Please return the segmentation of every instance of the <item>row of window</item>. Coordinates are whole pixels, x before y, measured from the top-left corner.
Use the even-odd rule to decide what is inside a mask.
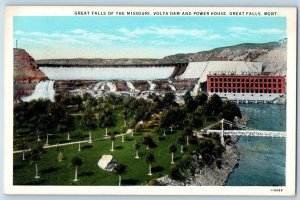
[[[216,82],[228,82],[226,81],[231,82],[231,81],[234,82],[267,82],[271,83],[272,81],[273,83],[280,82],[278,83],[282,82],[282,79],[280,78],[267,79],[263,78],[223,78],[220,77],[216,78],[210,78],[211,82],[215,81]]]
[[[224,88],[226,89],[218,88],[213,88],[212,87],[211,92],[218,92],[223,93],[221,92],[228,93],[226,92],[231,93],[282,93],[282,90],[280,89],[239,89],[241,88],[235,89],[230,89],[230,88],[228,89]]]
[[[232,87],[230,86],[235,87],[267,87],[271,88],[272,86],[272,84],[268,83],[270,84],[264,83],[265,84],[259,83],[261,84],[255,83],[256,84],[252,83],[211,83],[211,87]],[[281,88],[282,85],[280,83],[278,84],[273,84],[273,87],[277,87]]]

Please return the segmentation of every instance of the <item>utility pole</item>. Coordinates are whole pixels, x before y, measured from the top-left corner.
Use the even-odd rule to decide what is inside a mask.
[[[16,40],[16,48],[18,48],[18,40]]]

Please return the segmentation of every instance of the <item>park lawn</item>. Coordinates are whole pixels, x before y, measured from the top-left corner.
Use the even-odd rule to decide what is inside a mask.
[[[74,130],[69,132],[71,140],[72,141],[80,141],[77,137],[78,133],[80,133],[84,135],[85,136],[84,140],[87,140],[89,137],[89,130],[84,130],[80,124],[81,119],[81,115],[77,116],[79,115],[75,116],[75,125]],[[49,135],[48,140],[48,144],[50,145],[71,142],[67,140],[67,138],[68,132],[62,132],[60,133],[55,133],[51,135]],[[113,131],[121,131],[124,124],[124,120],[122,114],[122,108],[116,107],[115,111],[116,121],[116,126],[112,127],[108,127],[108,132]],[[102,128],[97,125],[98,126],[96,128],[91,130],[92,136],[95,139],[102,139],[105,135],[105,128]],[[16,145],[21,141],[24,136],[21,133],[20,135],[16,134],[14,136],[14,150],[19,150],[23,149]],[[27,142],[31,143],[37,141],[37,134],[35,133],[30,133],[26,135]],[[46,143],[46,133],[40,133],[40,138],[42,142]],[[127,121],[131,120],[129,118]],[[76,113],[74,114],[78,114],[80,113]],[[98,119],[97,123],[99,123]]]
[[[107,154],[112,155],[116,159],[118,163],[123,164],[127,166],[127,173],[122,176],[122,185],[145,185],[152,179],[160,177],[168,174],[171,165],[171,155],[169,152],[169,146],[174,143],[178,147],[174,157],[176,163],[185,154],[190,153],[195,147],[194,145],[190,145],[187,151],[183,154],[180,153],[180,147],[177,140],[181,131],[174,131],[172,134],[168,135],[162,140],[157,140],[158,136],[152,132],[152,135],[157,147],[147,150],[143,144],[139,154],[140,159],[135,159],[135,152],[134,148],[135,140],[141,140],[144,134],[140,133],[135,133],[132,139],[131,134],[127,135],[123,144],[121,141],[121,137],[117,137],[114,143],[115,151],[111,152],[111,139],[93,141],[92,144],[85,143],[81,145],[82,149],[78,153],[78,144],[71,145],[69,146],[59,147],[58,151],[54,148],[46,149],[46,151],[38,162],[40,179],[34,179],[35,171],[35,166],[28,161],[22,161],[22,153],[14,154],[14,174],[13,179],[14,185],[109,185],[113,186],[118,184],[118,176],[111,172],[103,170],[96,165],[103,154]],[[83,164],[79,168],[79,182],[73,182],[74,177],[75,167],[71,165],[71,159],[77,155],[83,160]],[[148,165],[145,159],[145,154],[149,151],[154,154],[155,160],[152,165],[152,176],[148,176]],[[59,163],[57,157],[60,150],[64,153],[64,160]],[[97,137],[97,134],[103,135],[99,129],[95,134]],[[26,157],[29,157],[29,153],[27,153]]]

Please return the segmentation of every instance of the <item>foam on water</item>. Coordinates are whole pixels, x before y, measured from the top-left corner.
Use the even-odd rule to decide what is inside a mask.
[[[148,90],[152,90],[150,91],[155,90],[156,84],[152,83],[151,81],[147,81],[150,86],[150,89]]]

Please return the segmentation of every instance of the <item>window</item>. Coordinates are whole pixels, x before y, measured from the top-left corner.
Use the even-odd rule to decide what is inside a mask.
[[[224,83],[224,87],[227,87],[227,83]]]
[[[277,86],[281,88],[281,84],[280,84]]]
[[[237,89],[237,92],[240,93],[240,89]]]
[[[242,93],[246,92],[244,91],[246,90],[242,89]]]
[[[236,83],[233,83],[233,87],[236,87]]]
[[[211,87],[214,87],[214,83],[211,83]]]
[[[246,83],[246,87],[249,87],[249,83]]]
[[[218,83],[215,83],[215,86],[218,87]]]
[[[214,80],[214,78],[211,78],[212,83]]]
[[[237,83],[237,87],[240,87],[240,83]]]
[[[279,89],[279,93],[282,93],[282,91],[283,90]]]
[[[231,87],[231,83],[228,83],[228,87]]]
[[[231,89],[228,89],[228,92],[231,93]]]
[[[237,82],[240,82],[240,79],[238,77]]]
[[[215,90],[216,94],[218,91],[217,87]]]
[[[220,83],[220,87],[222,87],[222,83]]]
[[[228,79],[224,78],[224,82],[228,81],[226,80]]]
[[[268,82],[271,82],[271,79],[268,79]]]
[[[236,93],[236,89],[233,89],[233,93]]]
[[[229,83],[231,80],[231,78],[228,78]]]
[[[263,93],[263,91],[264,90],[260,89],[260,93]]]
[[[220,88],[220,92],[222,93],[222,88]]]
[[[225,94],[227,91],[227,89],[224,89]]]
[[[255,83],[255,87],[258,87],[258,85],[259,84]]]
[[[271,87],[271,84],[268,84],[268,87]]]

